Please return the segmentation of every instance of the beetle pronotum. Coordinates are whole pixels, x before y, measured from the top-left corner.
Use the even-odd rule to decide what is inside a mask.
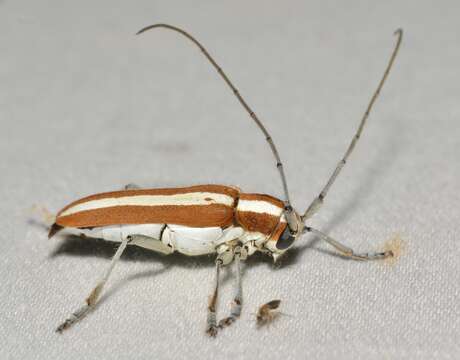
[[[49,232],[49,238],[59,231],[103,239],[121,243],[105,273],[87,298],[84,306],[75,312],[56,329],[60,333],[85,316],[96,304],[104,286],[117,262],[128,244],[142,247],[165,254],[170,254],[176,251],[191,256],[216,253],[214,290],[208,304],[207,333],[214,337],[219,328],[231,324],[240,316],[242,305],[241,261],[258,251],[269,254],[275,259],[287,251],[303,234],[308,232],[314,234],[335,248],[344,256],[360,260],[382,259],[392,255],[392,251],[357,253],[324,233],[305,224],[321,207],[329,190],[342,170],[360,137],[371,109],[389,73],[400,46],[403,33],[401,29],[396,30],[397,41],[383,76],[367,107],[352,141],[324,187],[301,216],[291,205],[287,183],[279,153],[269,133],[230,80],[204,47],[192,35],[177,27],[165,24],[155,24],[141,29],[137,34],[156,28],[165,28],[183,35],[197,46],[230,88],[243,107],[263,133],[275,158],[284,191],[284,200],[263,194],[244,193],[235,187],[219,185],[202,185],[179,188],[153,189],[141,189],[134,185],[127,185],[123,190],[92,195],[76,201],[63,208],[58,214]],[[216,307],[219,285],[219,275],[221,267],[234,262],[237,277],[235,294],[229,316],[216,323]]]

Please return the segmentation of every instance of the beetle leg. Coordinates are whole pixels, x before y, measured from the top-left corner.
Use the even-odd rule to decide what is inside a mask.
[[[142,188],[136,184],[132,183],[130,183],[124,186],[124,190],[137,190]]]
[[[242,248],[239,246],[237,246],[234,251],[235,257],[234,256],[236,271],[236,277],[237,275],[236,284],[236,289],[234,298],[232,302],[231,307],[230,316],[229,316],[219,321],[219,328],[223,328],[229,326],[238,319],[241,313],[242,307],[242,292],[241,269],[241,265],[240,260],[242,256],[241,251],[242,253]]]
[[[306,226],[304,231],[313,233],[313,234],[317,235],[320,239],[325,241],[329,244],[335,248],[344,256],[357,260],[371,260],[382,259],[394,256],[393,251],[389,250],[389,251],[378,252],[362,253],[356,253],[350,248],[338,242],[328,235],[320,231],[310,227]]]
[[[174,252],[173,247],[166,245],[160,240],[148,236],[137,234],[129,235],[131,240],[130,245],[137,245],[154,251],[163,254],[168,255]]]
[[[108,268],[105,272],[103,276],[96,286],[91,292],[86,301],[86,305],[82,307],[75,312],[60,325],[58,327],[55,332],[61,333],[67,329],[87,315],[96,305],[103,288],[109,277],[114,267],[120,258],[127,245],[130,241],[130,236],[124,239],[114,255]]]
[[[215,262],[216,266],[216,273],[214,291],[211,297],[210,297],[208,305],[207,324],[206,332],[209,336],[214,337],[217,335],[218,328],[216,318],[216,308],[218,296],[219,281],[220,269],[223,263],[223,261],[218,257]]]

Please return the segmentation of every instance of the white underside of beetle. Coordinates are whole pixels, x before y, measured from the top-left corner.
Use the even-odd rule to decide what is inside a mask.
[[[265,241],[267,236],[257,232],[246,232],[243,228],[231,226],[225,229],[218,227],[211,227],[197,228],[171,224],[136,224],[132,225],[116,225],[100,227],[96,227],[91,229],[73,228],[70,227],[63,229],[62,233],[95,238],[99,238],[110,241],[121,242],[129,236],[138,235],[142,235],[142,237],[131,242],[130,245],[135,245],[155,251],[165,253],[171,253],[175,251],[190,256],[195,256],[215,253],[218,247],[233,240],[238,239],[244,244],[251,242],[261,243]]]

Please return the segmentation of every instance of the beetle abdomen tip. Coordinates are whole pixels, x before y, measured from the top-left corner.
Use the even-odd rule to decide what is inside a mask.
[[[58,232],[64,228],[63,226],[56,224],[58,223],[53,223],[53,224],[50,228],[48,235],[48,237],[49,239],[55,235]]]

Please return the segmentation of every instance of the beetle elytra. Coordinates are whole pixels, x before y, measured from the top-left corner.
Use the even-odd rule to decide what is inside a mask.
[[[393,255],[391,251],[358,253],[322,232],[307,225],[307,221],[319,210],[332,186],[348,159],[359,139],[373,105],[390,71],[401,44],[403,32],[400,28],[395,32],[397,40],[386,69],[369,103],[349,146],[322,190],[301,216],[291,205],[286,178],[278,151],[271,136],[236,88],[206,49],[192,35],[177,27],[165,24],[156,24],[141,29],[137,34],[156,28],[162,28],[174,31],[184,36],[198,47],[230,88],[245,110],[263,133],[276,161],[284,192],[283,200],[264,194],[246,193],[235,187],[219,185],[200,185],[181,188],[142,189],[130,184],[123,190],[93,195],[76,201],[65,207],[58,213],[49,233],[49,238],[59,232],[103,239],[121,243],[105,272],[86,300],[86,304],[75,312],[55,330],[60,333],[85,316],[95,305],[115,265],[128,245],[135,245],[165,254],[176,252],[189,256],[216,253],[214,290],[208,305],[207,325],[206,332],[214,337],[219,329],[234,322],[240,315],[243,301],[240,263],[257,251],[271,255],[275,259],[284,253],[305,233],[313,233],[347,257],[359,260],[382,259]],[[216,306],[218,294],[220,268],[231,263],[236,267],[236,280],[235,293],[229,315],[218,323],[216,317]]]

